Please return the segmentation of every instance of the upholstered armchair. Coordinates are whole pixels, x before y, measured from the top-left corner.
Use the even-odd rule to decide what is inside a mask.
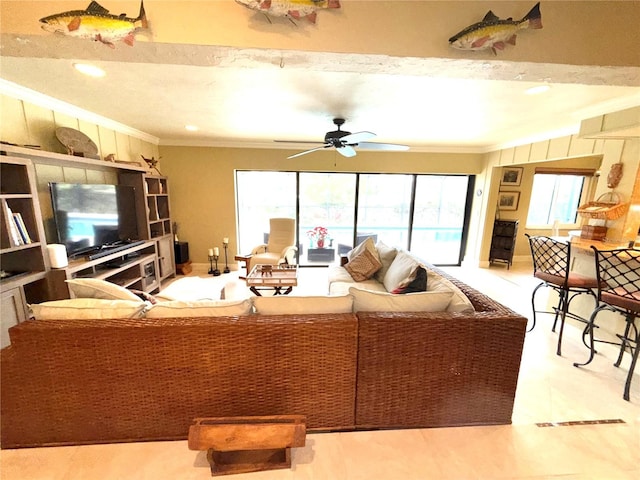
[[[290,218],[271,218],[268,242],[257,246],[252,250],[251,264],[268,264],[277,265],[283,263],[287,263],[292,264],[296,263],[295,228],[295,220]]]

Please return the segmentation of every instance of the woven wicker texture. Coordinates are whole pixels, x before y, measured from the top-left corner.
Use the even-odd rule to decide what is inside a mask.
[[[66,321],[29,321],[14,327],[11,332],[12,346],[2,351],[1,370],[2,447],[94,443],[187,438],[189,425],[195,417],[297,414],[306,415],[309,429],[341,429],[354,427],[355,377],[357,349],[357,320],[353,314],[307,316],[271,316],[201,319]]]
[[[359,313],[359,345],[356,417],[357,428],[388,427],[437,427],[482,424],[509,424],[511,420],[527,320],[484,295],[438,269],[432,268],[460,287],[472,302],[477,311],[472,314],[450,313]]]
[[[1,398],[2,448],[187,438],[189,425],[197,417],[305,414],[309,430],[348,430],[364,428],[418,427],[510,423],[527,320],[440,270],[434,269],[457,285],[472,300],[476,313],[393,313],[262,315],[234,318],[79,320],[29,321],[10,328],[11,346],[0,351]]]
[[[432,314],[405,314],[359,313],[360,333],[356,422],[359,428],[379,427],[437,427],[480,424],[509,424],[511,420],[526,322],[511,317],[475,320],[463,317],[444,319]]]
[[[616,220],[626,213],[630,204],[626,203],[623,203],[619,194],[615,192],[608,192],[603,194],[595,201],[589,202],[578,207],[577,212],[582,216],[586,218],[609,220]],[[605,201],[606,198],[610,201]]]

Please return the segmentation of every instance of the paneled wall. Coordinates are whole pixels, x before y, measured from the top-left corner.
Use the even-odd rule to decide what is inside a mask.
[[[126,161],[143,162],[141,155],[147,158],[159,158],[158,147],[158,139],[109,120],[116,128],[107,128],[97,120],[91,121],[92,113],[79,111],[75,117],[60,110],[27,101],[22,99],[0,94],[0,140],[19,145],[38,145],[42,150],[60,153],[67,153],[65,148],[57,139],[55,135],[56,128],[61,127],[73,128],[82,132],[86,135],[97,145],[99,157],[103,159],[110,154],[114,154],[117,160]],[[68,110],[73,113],[73,108]]]

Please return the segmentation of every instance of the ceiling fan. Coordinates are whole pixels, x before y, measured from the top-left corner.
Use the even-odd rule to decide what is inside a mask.
[[[355,147],[359,146],[363,148],[374,150],[399,151],[409,150],[409,146],[405,145],[381,143],[367,142],[368,139],[374,138],[376,134],[366,131],[353,133],[341,130],[340,127],[345,123],[345,119],[341,118],[334,118],[333,122],[338,129],[334,131],[330,131],[325,134],[324,142],[316,142],[324,144],[322,146],[310,149],[287,157],[289,159],[297,157],[319,150],[332,147],[336,149],[338,153],[346,157],[352,157],[356,155]],[[296,143],[302,143],[298,142],[282,141],[276,140],[277,142]]]

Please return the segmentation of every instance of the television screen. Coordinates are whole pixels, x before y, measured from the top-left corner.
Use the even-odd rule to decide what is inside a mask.
[[[126,241],[139,239],[136,210],[135,195],[135,188],[130,186],[97,184],[50,183],[51,196],[58,241],[66,246],[68,255],[84,253],[101,247]]]

